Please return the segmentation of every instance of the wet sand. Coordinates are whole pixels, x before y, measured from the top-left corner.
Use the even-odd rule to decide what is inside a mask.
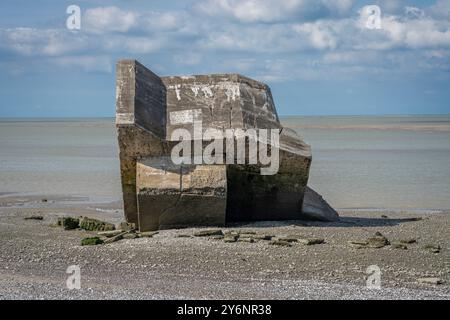
[[[273,246],[267,241],[227,243],[207,237],[192,237],[199,228],[160,231],[155,237],[124,240],[110,244],[84,247],[80,246],[81,239],[96,233],[79,230],[67,231],[54,226],[58,216],[88,216],[115,223],[123,221],[123,214],[120,203],[92,203],[86,198],[50,197],[28,196],[1,195],[0,203],[0,299],[182,299],[450,299],[450,255],[448,247],[450,235],[450,212],[351,210],[340,211],[341,221],[337,223],[324,223],[299,221],[250,223],[232,225],[221,229],[270,235],[278,237],[297,236],[323,238],[326,243],[308,246],[293,242],[291,247]],[[416,238],[417,243],[407,244],[407,250],[395,249],[392,245],[377,249],[354,247],[348,241],[363,241],[376,232],[381,232],[392,243],[402,239]],[[79,265],[81,270],[81,290],[69,290],[66,286],[66,270],[69,265]],[[366,267],[377,264],[381,270],[381,290],[366,288]],[[438,277],[444,284],[436,285],[419,283],[418,278]],[[429,244],[441,246],[440,253],[433,253],[423,247]],[[32,215],[44,216],[44,220],[23,220]]]

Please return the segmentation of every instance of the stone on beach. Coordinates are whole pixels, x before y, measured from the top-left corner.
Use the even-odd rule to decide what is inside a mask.
[[[400,239],[399,242],[405,244],[410,244],[417,243],[417,239],[413,238],[408,238],[404,239]]]
[[[424,246],[424,249],[433,253],[440,253],[441,249],[440,245],[428,244]]]
[[[270,245],[279,246],[284,246],[288,247],[292,246],[290,242],[282,240],[273,240],[269,242]]]
[[[212,230],[201,230],[196,232],[195,231],[193,235],[196,237],[206,237],[210,236],[223,235],[222,230],[218,229],[214,229]]]
[[[371,248],[381,248],[390,245],[390,243],[387,238],[380,233],[381,232],[376,232],[374,236],[367,239],[367,246]]]
[[[98,237],[89,237],[81,240],[81,245],[84,246],[95,245],[99,245],[105,243]]]
[[[115,228],[114,224],[106,222],[91,218],[83,217],[80,221],[79,226],[80,224],[80,228],[89,231],[111,231],[115,230]]]
[[[307,245],[311,245],[322,244],[326,241],[324,239],[320,238],[300,238],[297,240],[300,244]]]
[[[392,248],[396,249],[407,250],[408,248],[404,243],[400,243],[400,242],[398,243],[393,243],[391,244]]]
[[[24,220],[42,220],[45,218],[42,216],[28,216],[30,217],[25,217]]]
[[[122,239],[126,240],[127,239],[135,239],[139,237],[138,234],[134,233],[130,233],[132,232],[128,233],[127,233],[122,236]]]
[[[113,230],[111,231],[105,231],[99,232],[97,233],[100,237],[101,236],[109,238],[116,236],[124,232],[121,230]]]
[[[339,217],[338,213],[324,200],[322,196],[309,187],[306,187],[303,200],[302,215],[303,218],[308,218],[308,219],[329,222],[339,221]]]
[[[138,236],[142,238],[150,238],[154,236],[160,232],[154,231],[149,231],[147,232],[142,232],[138,233]]]
[[[57,224],[58,226],[62,226],[64,229],[65,230],[73,230],[79,228],[79,221],[81,221],[77,218],[69,217],[59,217],[58,220]]]
[[[135,229],[135,225],[134,223],[122,222],[121,222],[118,227],[118,229],[125,231],[135,230],[133,229]]]
[[[374,248],[378,249],[390,245],[390,243],[388,239],[383,235],[379,232],[375,232],[374,236],[370,237],[366,240],[352,240],[348,242],[350,245],[356,248]]]
[[[443,284],[443,282],[440,278],[434,277],[426,277],[424,278],[419,278],[417,281],[422,284],[437,285]]]
[[[226,243],[232,243],[237,242],[238,237],[237,235],[233,235],[227,234],[229,235],[225,235],[223,241]]]

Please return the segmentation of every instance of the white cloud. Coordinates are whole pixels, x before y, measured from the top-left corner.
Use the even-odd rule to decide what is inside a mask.
[[[443,18],[450,18],[450,0],[437,0],[435,4],[434,5],[430,7],[430,12],[434,17]]]
[[[333,1],[329,0],[312,1],[308,0],[241,0],[204,0],[198,5],[185,10],[160,12],[123,10],[117,7],[101,7],[88,9],[82,13],[82,30],[74,33],[64,29],[42,29],[22,28],[0,29],[0,50],[32,58],[53,57],[54,64],[78,67],[88,71],[111,72],[111,59],[118,56],[160,55],[164,65],[169,60],[168,70],[180,68],[205,72],[220,71],[235,71],[251,75],[267,81],[281,81],[287,78],[318,79],[326,77],[332,72],[342,75],[353,75],[363,73],[381,74],[397,67],[407,71],[406,63],[415,67],[448,69],[450,44],[450,21],[441,18],[445,13],[446,6],[450,1],[439,0],[435,6],[417,8],[404,6],[402,1],[395,1],[396,5],[391,8],[395,14],[388,14],[382,6],[382,30],[368,30],[361,22],[357,13],[349,13],[356,2],[352,0]],[[437,7],[442,11],[440,18],[433,13]],[[416,63],[420,59],[430,59],[430,63]]]
[[[355,0],[205,0],[196,6],[202,12],[211,16],[221,16],[230,17],[239,21],[247,23],[262,22],[266,23],[271,22],[275,22],[288,21],[294,18],[306,18],[321,15],[329,15],[333,16],[348,13],[354,4]]]
[[[83,13],[82,18],[82,28],[85,28],[90,31],[95,32],[103,33],[104,32],[126,32],[137,25],[139,14],[131,11],[122,10],[121,8],[110,6],[112,7],[100,7],[88,9]]]
[[[344,26],[342,22],[339,22],[322,20],[313,23],[309,23],[297,24],[293,26],[294,30],[302,36],[307,38],[310,44],[313,48],[321,50],[328,49],[332,50],[336,48],[338,44],[339,38],[339,34],[343,29]]]
[[[13,29],[0,29],[0,48],[14,51],[22,55],[37,56],[43,55],[46,56],[55,56],[78,51],[87,47],[87,41],[84,36],[75,34],[66,30],[50,29],[20,28],[15,28]]]

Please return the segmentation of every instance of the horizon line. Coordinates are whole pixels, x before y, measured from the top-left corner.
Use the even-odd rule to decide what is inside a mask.
[[[308,114],[285,114],[279,115],[280,118],[287,117],[387,117],[410,116],[450,116],[450,113],[422,113],[404,114],[398,113],[400,114],[320,114],[316,115]],[[113,116],[5,116],[0,116],[0,120],[19,119],[55,119],[53,120],[62,119],[114,119],[115,115]]]

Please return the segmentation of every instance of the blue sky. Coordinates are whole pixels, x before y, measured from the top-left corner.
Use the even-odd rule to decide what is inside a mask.
[[[355,0],[253,0],[141,1],[137,0],[119,1],[41,1],[1,0],[0,5],[0,117],[107,117],[115,115],[115,62],[122,58],[136,58],[159,75],[219,73],[240,73],[265,82],[271,86],[279,115],[450,114],[450,0],[417,1],[387,0],[359,1]],[[381,29],[372,30],[365,27],[366,17],[361,15],[363,6],[377,4],[381,10]],[[66,8],[73,3],[81,8],[81,30],[73,32],[66,28]]]

